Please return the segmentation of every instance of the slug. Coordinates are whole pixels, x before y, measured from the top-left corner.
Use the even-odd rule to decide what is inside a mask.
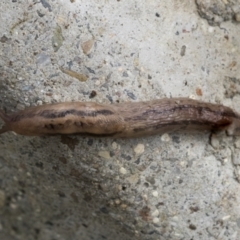
[[[69,102],[53,104],[49,104],[35,107],[31,107],[13,114],[7,115],[2,111],[0,111],[0,118],[6,123],[0,130],[0,134],[9,131],[13,131],[18,134],[29,136],[42,136],[60,134],[78,134],[92,136],[123,138],[141,137],[180,130],[185,131],[201,130],[219,131],[224,130],[229,135],[240,135],[240,115],[234,112],[231,108],[221,105],[208,103],[186,98],[174,98],[155,100],[144,102],[132,102],[108,105],[91,102]]]

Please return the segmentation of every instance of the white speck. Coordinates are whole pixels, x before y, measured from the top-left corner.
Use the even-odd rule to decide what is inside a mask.
[[[134,153],[135,151],[136,155],[139,155],[143,153],[145,149],[145,146],[143,144],[139,144],[134,148]]]
[[[212,134],[210,141],[211,146],[215,149],[218,149],[220,147],[220,143],[218,138],[217,138],[215,134]]]
[[[164,142],[169,142],[171,139],[169,135],[169,134],[166,133],[161,136],[161,140]]]
[[[214,27],[209,27],[208,30],[209,33],[213,33],[214,31]]]
[[[116,142],[114,142],[112,143],[112,147],[115,151],[118,147],[118,146]]]
[[[96,86],[99,86],[100,85],[100,81],[98,79],[95,83]]]
[[[37,103],[37,105],[42,105],[44,103],[40,100],[38,100]]]
[[[156,209],[152,214],[152,217],[158,217],[159,215],[159,210]]]
[[[120,168],[120,173],[122,174],[126,174],[127,172],[127,170],[123,167]]]
[[[222,162],[225,164],[228,162],[228,158],[224,158]]]
[[[157,191],[153,191],[152,194],[154,197],[158,197],[158,192]]]
[[[196,96],[192,94],[188,96],[190,97],[188,98],[195,99],[196,99]]]
[[[240,149],[240,139],[238,139],[236,140],[234,146],[235,144],[235,147]]]
[[[157,218],[153,218],[153,223],[155,224],[159,223],[159,218],[155,217]]]
[[[147,201],[148,200],[148,196],[145,194],[141,197],[145,200],[143,201]]]
[[[231,216],[232,215],[227,215],[223,217],[222,218],[223,221],[228,220]]]
[[[122,204],[119,206],[123,209],[126,209],[128,206],[126,204]]]
[[[116,205],[119,205],[121,203],[120,199],[116,199],[115,202]]]
[[[11,209],[16,209],[17,207],[17,205],[13,203],[11,203],[10,206]]]

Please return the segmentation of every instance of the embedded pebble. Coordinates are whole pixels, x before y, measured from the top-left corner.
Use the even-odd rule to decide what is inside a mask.
[[[120,207],[125,210],[128,206],[125,204],[121,204]]]
[[[118,144],[115,142],[112,143],[112,147],[115,151],[118,147]]]
[[[57,52],[62,45],[63,43],[64,38],[63,38],[62,34],[62,30],[60,26],[59,25],[55,25],[57,26],[55,27],[52,39],[52,46],[54,50],[54,52]]]
[[[159,215],[159,210],[157,209],[152,213],[152,217],[158,217]]]
[[[153,191],[152,194],[154,197],[158,197],[158,192],[157,191]]]
[[[122,202],[121,201],[120,199],[116,199],[115,202],[116,205],[118,205]]]
[[[88,54],[90,51],[94,43],[95,42],[91,39],[89,40],[88,40],[82,43],[81,46],[82,49],[84,54]]]
[[[171,139],[169,135],[169,134],[166,133],[162,135],[161,138],[162,142],[169,142]]]
[[[145,148],[144,144],[138,144],[134,149],[135,154],[138,155],[142,154],[144,152]]]
[[[240,165],[240,155],[239,151],[235,151],[233,155],[232,160],[234,165]]]
[[[238,22],[240,22],[240,13],[236,13],[235,16],[235,20]]]
[[[127,172],[127,170],[123,167],[121,167],[119,171],[120,171],[121,174],[126,174]]]
[[[99,151],[98,154],[98,156],[102,157],[106,159],[110,159],[111,157],[109,152],[107,151]]]
[[[35,103],[38,105],[38,106],[43,104],[43,101],[39,100]]]
[[[160,219],[159,221],[159,218],[155,217],[154,219],[153,217],[153,223],[155,224],[159,223]]]
[[[237,165],[234,169],[234,174],[236,179],[240,184],[240,167],[238,166]]]
[[[37,55],[36,58],[36,64],[39,65],[43,65],[50,64],[51,62],[49,55],[48,55],[44,53],[41,53]]]
[[[220,147],[220,143],[218,138],[217,138],[215,134],[212,134],[210,139],[210,143],[211,145],[214,149],[218,149]]]
[[[234,144],[236,148],[240,149],[240,139],[238,139],[234,142],[236,143]]]
[[[139,175],[138,174],[134,174],[132,175],[126,179],[130,182],[128,183],[135,184],[139,181]]]

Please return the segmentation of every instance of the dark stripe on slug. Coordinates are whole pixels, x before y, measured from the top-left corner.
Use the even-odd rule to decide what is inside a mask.
[[[160,111],[159,110],[151,109],[145,111],[141,114],[133,117],[129,117],[124,120],[140,120],[144,117],[145,118],[151,115],[161,115],[174,113],[176,111],[187,110],[192,109],[198,112],[199,115],[201,115],[203,111],[207,111],[216,115],[224,117],[230,117],[239,118],[239,116],[232,111],[225,108],[223,111],[217,111],[213,110],[208,107],[197,106],[191,105],[181,105],[174,107]]]
[[[82,117],[97,117],[98,115],[102,115],[107,116],[115,114],[112,111],[104,109],[103,110],[91,111],[79,111],[72,109],[71,110],[67,110],[59,112],[51,111],[53,110],[45,110],[40,113],[39,116],[41,116],[45,118],[52,118],[50,119],[58,118],[62,118],[68,115],[74,115]]]
[[[166,123],[160,123],[153,125],[146,126],[132,129],[134,132],[138,132],[145,131],[149,129],[153,129],[158,130],[158,129],[166,127],[170,125],[172,126],[176,126],[178,125],[183,127],[194,126],[205,126],[210,128],[213,130],[219,130],[231,124],[233,122],[229,121],[226,121],[218,124],[210,121],[204,121],[190,120],[188,121],[185,120],[181,121],[174,121]]]
[[[32,118],[36,116],[38,116],[43,117],[48,119],[63,118],[68,115],[74,115],[82,117],[96,117],[100,115],[107,116],[113,115],[115,113],[111,111],[106,109],[94,111],[79,111],[72,109],[69,110],[60,111],[48,110],[43,110],[42,112],[38,113],[30,112],[22,114],[21,113],[17,113],[12,116],[11,115],[10,121],[12,122],[16,122],[22,119],[27,118]]]

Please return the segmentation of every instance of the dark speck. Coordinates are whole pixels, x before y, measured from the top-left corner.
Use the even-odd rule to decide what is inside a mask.
[[[128,73],[126,71],[124,72],[123,73],[123,77],[128,77]]]
[[[140,162],[140,158],[139,158],[134,162],[137,164],[141,163]]]
[[[63,192],[59,191],[58,194],[60,197],[65,197],[66,196]]]
[[[94,89],[90,94],[89,98],[94,98],[97,94],[97,93]]]
[[[197,206],[192,206],[189,208],[193,214],[193,212],[198,212],[199,211],[199,207]]]
[[[131,92],[130,91],[125,89],[124,91],[127,95],[129,97],[134,100],[136,100],[136,96]]]
[[[37,165],[35,166],[41,169],[43,169],[43,163],[42,162],[38,162],[34,165]]]
[[[95,71],[92,69],[88,67],[86,67],[89,72],[93,74],[95,74]]]
[[[4,35],[0,38],[0,42],[3,43],[7,42],[9,39]]]
[[[110,95],[106,95],[107,99],[112,103],[113,103],[113,100],[111,96]]]
[[[93,145],[93,139],[89,139],[87,143],[90,147],[91,146]]]
[[[179,184],[183,183],[183,180],[181,179],[179,179]]]
[[[44,8],[48,8],[49,12],[53,11],[52,10],[51,5],[45,0],[40,0]]]
[[[158,13],[155,14],[156,17],[160,17],[160,14]]]
[[[45,224],[48,225],[53,226],[54,224],[50,221],[46,221]]]
[[[178,145],[180,142],[180,137],[178,136],[173,136],[172,138],[173,142],[177,143]]]
[[[37,13],[39,17],[42,17],[46,14],[41,13],[38,9],[37,12]]]
[[[100,207],[100,211],[106,214],[110,213],[109,212],[107,208],[106,207],[102,207],[101,209]]]
[[[82,227],[83,226],[86,228],[88,228],[88,225],[84,223],[82,223]]]
[[[130,155],[122,154],[121,153],[121,157],[129,161],[131,160],[131,156]]]
[[[194,224],[190,224],[189,227],[189,229],[194,230],[198,229],[197,228]]]
[[[185,55],[186,50],[186,46],[184,44],[181,49],[180,55],[183,56]]]

